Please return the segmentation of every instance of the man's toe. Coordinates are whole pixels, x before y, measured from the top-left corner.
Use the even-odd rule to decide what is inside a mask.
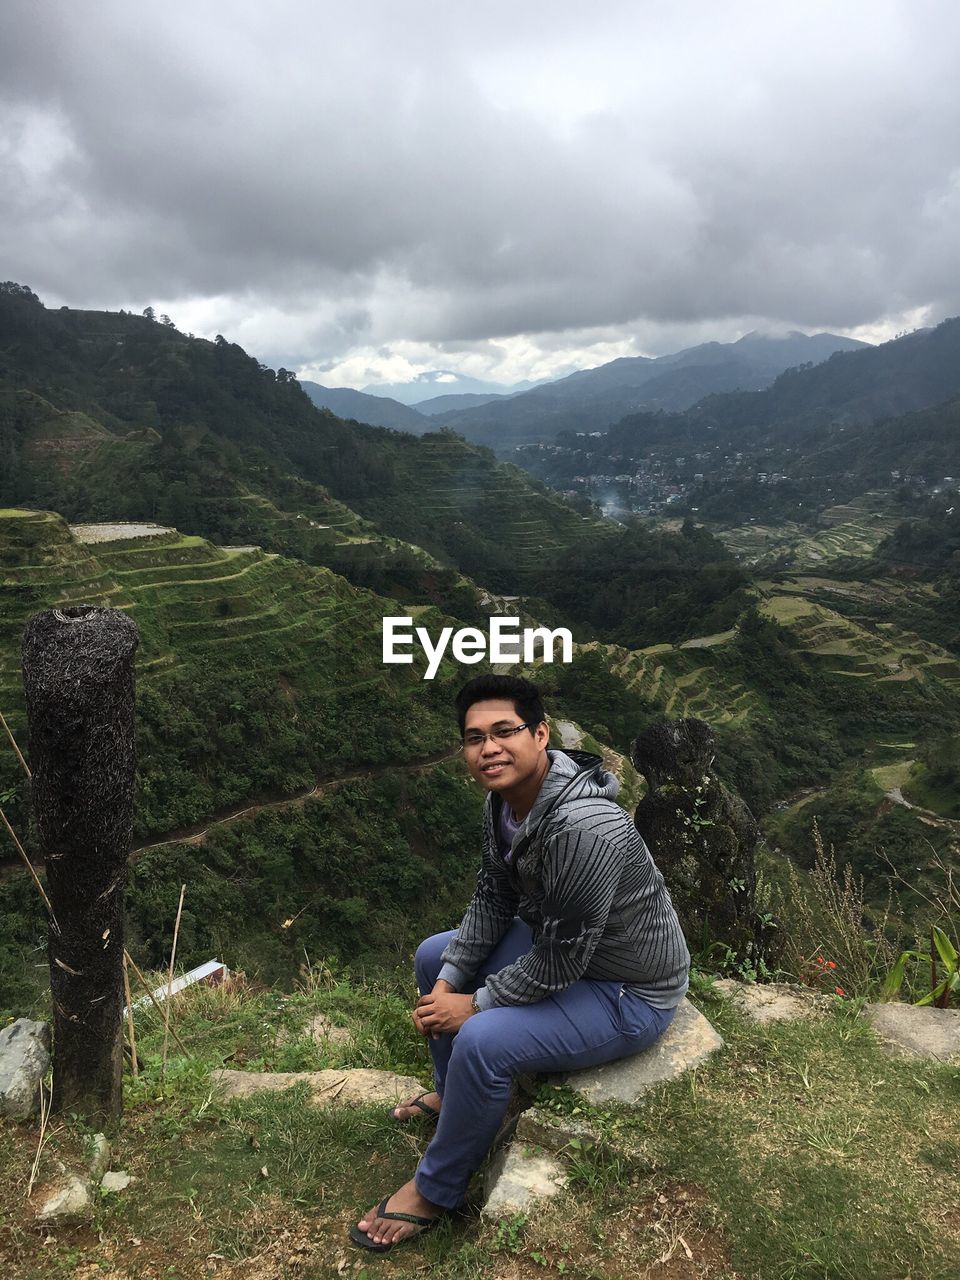
[[[371,1236],[375,1235],[375,1229],[379,1226],[384,1226],[383,1222],[378,1216],[378,1211],[379,1205],[369,1211],[358,1221],[357,1226],[359,1230]]]

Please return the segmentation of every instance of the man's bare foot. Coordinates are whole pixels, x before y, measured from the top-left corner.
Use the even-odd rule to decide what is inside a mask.
[[[394,1119],[401,1121],[424,1117],[431,1113],[438,1115],[442,1106],[442,1100],[439,1094],[434,1091],[416,1096],[394,1108],[392,1114]]]
[[[387,1245],[395,1244],[425,1229],[412,1223],[377,1216],[377,1208],[373,1208],[360,1219],[357,1226],[373,1243]],[[410,1181],[389,1197],[385,1205],[385,1211],[391,1213],[405,1213],[429,1219],[436,1219],[442,1215],[443,1209],[424,1198],[418,1191],[414,1179]]]

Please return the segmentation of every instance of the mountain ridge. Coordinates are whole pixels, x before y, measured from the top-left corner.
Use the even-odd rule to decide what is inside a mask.
[[[353,420],[371,425],[407,431],[417,434],[433,429],[429,419],[414,408],[392,398],[373,395],[345,387],[331,388],[312,381],[300,379],[299,384],[311,400],[317,407],[328,409],[337,416],[346,420]]]
[[[621,357],[591,369],[579,370],[563,378],[500,402],[442,416],[442,424],[479,443],[494,443],[500,452],[519,444],[550,440],[563,430],[603,430],[637,409],[684,411],[707,395],[745,387],[756,389],[768,385],[786,369],[807,360],[821,361],[838,350],[859,350],[868,345],[832,334],[805,335],[796,333],[781,338],[752,333],[731,344],[711,342],[660,357]]]

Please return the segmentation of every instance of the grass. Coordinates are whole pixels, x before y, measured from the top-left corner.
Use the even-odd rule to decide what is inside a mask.
[[[885,791],[904,786],[909,778],[914,761],[907,759],[888,765],[876,767],[870,770],[878,785]]]
[[[960,799],[955,788],[947,783],[933,783],[926,767],[920,762],[911,762],[911,767],[902,784],[903,795],[910,803],[949,819],[960,819]]]
[[[811,1280],[869,1276],[873,1280],[956,1280],[960,1242],[960,1069],[938,1063],[889,1059],[880,1052],[855,1003],[843,1001],[817,1022],[753,1026],[707,984],[697,983],[696,998],[727,1043],[707,1063],[673,1083],[656,1088],[638,1108],[593,1108],[565,1089],[544,1088],[540,1105],[577,1112],[603,1137],[599,1145],[565,1151],[569,1190],[527,1216],[493,1224],[479,1218],[479,1182],[463,1211],[387,1259],[364,1255],[347,1243],[347,1228],[356,1215],[410,1175],[430,1130],[391,1123],[382,1107],[325,1111],[308,1103],[303,1087],[244,1100],[224,1101],[210,1087],[209,1072],[218,1066],[291,1070],[373,1064],[426,1077],[427,1055],[406,1017],[412,992],[403,979],[376,986],[316,966],[304,971],[301,989],[292,995],[244,986],[188,990],[176,1002],[176,1026],[193,1057],[172,1057],[164,1080],[159,1063],[162,1027],[155,1011],[137,1011],[144,1070],[137,1083],[128,1077],[125,1114],[111,1163],[138,1178],[126,1193],[101,1196],[92,1225],[45,1236],[35,1228],[23,1195],[37,1140],[31,1127],[0,1126],[0,1272],[11,1280],[142,1276],[165,1280],[212,1275],[273,1280],[419,1275],[428,1270],[472,1280],[548,1276]],[[81,1125],[57,1121],[41,1161],[40,1182],[54,1174],[57,1159],[76,1166],[86,1137]],[[315,1044],[302,1030],[317,1012],[352,1029],[348,1045]]]

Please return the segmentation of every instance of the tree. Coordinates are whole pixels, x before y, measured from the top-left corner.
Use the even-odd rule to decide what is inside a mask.
[[[156,318],[155,311],[152,306],[148,306],[143,310],[142,315],[150,322],[154,322]]]
[[[11,281],[0,282],[0,294],[21,299],[42,306],[40,299],[28,286]]]

